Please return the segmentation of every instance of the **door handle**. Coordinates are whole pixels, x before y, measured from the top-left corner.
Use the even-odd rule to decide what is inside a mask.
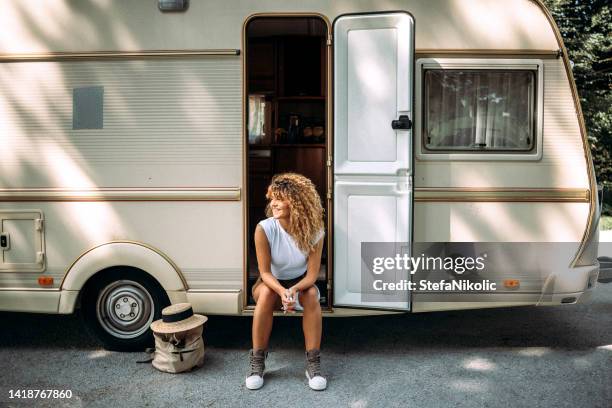
[[[5,232],[1,233],[0,234],[0,250],[9,250],[10,248],[10,237],[9,233]]]
[[[391,125],[393,129],[407,130],[411,129],[412,125],[412,123],[408,116],[409,115],[400,115],[398,119],[392,121]]]

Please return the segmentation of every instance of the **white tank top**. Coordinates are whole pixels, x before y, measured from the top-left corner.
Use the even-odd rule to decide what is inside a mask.
[[[280,224],[273,216],[259,222],[265,233],[270,246],[271,258],[271,273],[278,279],[285,280],[294,279],[302,275],[307,270],[307,257],[298,247],[294,239]],[[324,235],[323,228],[316,237],[313,243],[316,244]]]

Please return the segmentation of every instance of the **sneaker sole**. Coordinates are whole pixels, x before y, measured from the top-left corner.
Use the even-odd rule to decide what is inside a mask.
[[[311,389],[317,391],[321,391],[326,389],[326,385],[322,388],[315,388],[310,385],[310,383],[311,378],[309,376],[308,371],[305,371],[306,378],[308,379],[309,383],[309,384],[308,384]]]
[[[263,380],[262,383],[259,387],[250,387],[247,385],[246,384],[246,380],[245,382],[245,387],[250,390],[257,390],[262,388],[264,384]],[[264,377],[262,375],[262,381]]]

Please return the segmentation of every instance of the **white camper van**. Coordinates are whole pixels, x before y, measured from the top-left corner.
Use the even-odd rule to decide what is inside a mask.
[[[5,0],[0,15],[0,310],[68,314],[78,309],[105,343],[114,348],[136,348],[149,337],[148,327],[166,304],[188,301],[198,313],[236,315],[253,313],[250,289],[258,274],[252,241],[255,224],[264,217],[266,187],[274,174],[289,171],[305,174],[316,184],[326,212],[326,240],[318,284],[326,316],[425,311],[532,304],[554,304],[582,302],[596,284],[599,208],[595,174],[570,63],[557,26],[540,0],[496,1],[420,0],[298,1],[206,0],[88,1],[50,0],[38,3]],[[538,252],[510,258],[507,289],[487,296],[487,302],[457,302],[441,292],[422,298],[407,293],[401,303],[365,302],[360,294],[360,249],[363,242],[419,242],[570,243],[571,250],[546,258]],[[546,295],[527,303],[518,296],[527,290],[524,262],[536,264]]]

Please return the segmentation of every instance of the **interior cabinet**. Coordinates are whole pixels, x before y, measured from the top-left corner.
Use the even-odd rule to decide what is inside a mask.
[[[325,200],[326,174],[325,167],[320,164],[325,162],[325,149],[324,145],[309,145],[305,145],[275,146],[274,153],[274,169],[275,173],[288,172],[294,172],[302,174],[309,178],[315,185],[322,200]]]
[[[264,95],[266,104],[270,105],[270,115],[265,118],[264,128],[272,130],[272,137],[268,139],[270,143],[322,143],[325,138],[326,128],[325,117],[327,80],[324,61],[326,56],[326,45],[323,37],[294,35],[296,36],[249,38],[247,57],[249,66],[248,73],[248,95]],[[291,117],[298,118],[298,134],[289,137]],[[309,132],[304,132],[305,128],[315,129],[315,127],[322,128],[324,133],[317,136],[310,136]]]
[[[249,168],[250,180],[249,197],[251,206],[261,209],[265,204],[265,192],[272,175],[284,172],[294,172],[302,174],[311,179],[324,202],[326,195],[326,158],[324,141],[327,133],[326,125],[326,81],[325,68],[326,46],[324,37],[309,35],[272,36],[251,38],[248,45],[248,62],[249,94],[265,95],[265,105],[270,105],[270,113],[260,116],[258,120],[264,120],[263,129],[272,129],[272,136],[251,138],[260,142],[249,145]],[[297,133],[292,133],[291,121],[297,119]]]
[[[251,40],[248,56],[249,72],[249,93],[275,93],[276,85],[276,73],[275,66],[276,50],[275,43],[270,41],[255,41]]]
[[[277,61],[278,75],[279,80],[277,92],[278,96],[301,96],[305,95],[318,96],[323,96],[325,87],[325,77],[321,69],[322,53],[326,47],[320,37],[295,37],[287,37],[276,43],[278,59]]]
[[[296,172],[309,178],[315,185],[320,197],[324,202],[326,195],[326,168],[320,164],[325,163],[325,144],[299,144],[295,145],[273,145],[269,147],[262,147],[250,150],[249,169],[250,178],[249,199],[252,206],[265,207],[266,203],[265,193],[273,175],[285,172]],[[265,155],[260,154],[265,151]]]

